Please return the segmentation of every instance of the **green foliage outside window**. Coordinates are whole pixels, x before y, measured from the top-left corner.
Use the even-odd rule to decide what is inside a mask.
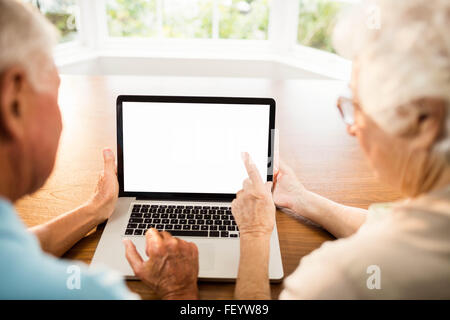
[[[161,0],[161,8],[157,8],[157,0],[107,0],[107,15],[109,35],[115,37],[155,37],[159,35],[158,24],[161,23],[161,36],[168,38],[213,38],[214,0]],[[217,0],[218,24],[218,37],[225,39],[267,39],[268,33],[269,9],[269,0]],[[158,21],[158,9],[161,14],[160,21]]]
[[[46,12],[45,15],[49,21],[53,23],[60,33],[61,39],[60,37],[60,42],[67,42],[75,39],[77,34],[75,23],[75,19],[73,15],[65,13]]]
[[[157,0],[107,0],[107,12],[109,35],[115,37],[155,37],[159,35],[168,38],[213,38],[214,0],[163,0],[159,3],[163,6],[158,9],[161,13],[160,22],[162,30],[158,30],[157,5]],[[268,36],[269,15],[270,1],[283,1],[281,0],[217,0],[218,18],[218,38],[225,39],[249,39],[266,40]],[[299,0],[299,20],[297,42],[301,44],[328,51],[334,52],[331,42],[331,35],[337,15],[345,5],[343,2],[328,0]]]
[[[156,36],[158,32],[157,27],[156,4],[156,0],[108,0],[106,3],[107,17],[108,27],[110,36],[117,37],[127,37],[131,36],[148,37]]]
[[[335,21],[339,13],[345,5],[344,3],[335,1],[323,0],[300,0],[299,19],[297,41],[300,44],[335,53],[335,51],[332,46],[332,32],[336,21]]]
[[[166,0],[162,2],[163,8],[163,36],[167,38],[212,38],[213,1],[209,0],[198,0],[194,1],[178,0]]]
[[[76,24],[76,12],[78,8],[76,0],[60,0],[56,1],[52,0],[21,0],[24,2],[29,3],[37,7],[58,30],[59,30],[61,38],[60,37],[60,42],[66,42],[74,40],[77,36],[78,32]]]
[[[268,40],[269,10],[271,1],[285,1],[283,0],[217,0],[217,11],[213,12],[215,0],[106,0],[106,12],[109,35],[113,37],[154,37],[161,36],[167,38],[200,38],[209,39],[217,37],[221,39],[245,39]],[[299,0],[299,17],[297,43],[334,53],[331,41],[332,31],[338,14],[346,4],[338,0]],[[61,34],[61,43],[75,39],[78,34],[76,23],[77,0],[21,0],[37,6],[44,15],[54,24]],[[214,25],[216,21],[218,29],[214,35]],[[214,22],[214,17],[218,19]]]
[[[219,8],[220,15],[219,26],[219,38],[228,39],[245,39],[266,40],[268,37],[269,11],[269,0],[248,0],[244,1],[238,0],[219,1]],[[281,1],[279,0],[271,0],[274,1]]]

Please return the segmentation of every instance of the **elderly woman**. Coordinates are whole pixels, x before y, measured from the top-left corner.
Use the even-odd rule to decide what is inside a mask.
[[[280,164],[271,193],[270,185],[264,186],[256,169],[247,155],[245,160],[249,176],[233,204],[233,212],[241,231],[241,261],[236,288],[236,298],[269,298],[268,265],[269,240],[275,220],[275,206],[286,208],[319,224],[340,239],[326,244],[302,259],[296,271],[285,280],[280,299],[385,299],[450,298],[450,35],[450,2],[446,0],[379,0],[369,11],[364,6],[354,9],[339,23],[335,32],[335,45],[339,52],[353,59],[353,73],[350,87],[353,98],[341,98],[338,103],[350,134],[356,137],[379,179],[402,191],[407,200],[389,204],[371,205],[368,211],[344,206],[333,202],[305,189],[292,170],[285,164]],[[379,15],[380,25],[363,19],[372,19]],[[367,12],[372,12],[375,16],[367,17]]]

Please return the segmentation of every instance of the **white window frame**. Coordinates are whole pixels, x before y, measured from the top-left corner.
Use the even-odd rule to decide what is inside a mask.
[[[55,57],[58,65],[63,65],[81,60],[104,56],[133,57],[142,57],[220,59],[230,60],[237,59],[246,59],[276,61],[334,78],[345,80],[349,79],[350,62],[334,54],[297,44],[298,16],[299,4],[298,0],[271,0],[270,5],[270,13],[267,40],[199,39],[134,38],[115,38],[108,35],[107,27],[106,4],[105,0],[78,0],[80,14],[77,20],[79,35],[78,40],[58,45],[55,51]],[[217,35],[219,29],[213,24],[213,34]],[[343,0],[347,1],[360,1],[358,0]]]

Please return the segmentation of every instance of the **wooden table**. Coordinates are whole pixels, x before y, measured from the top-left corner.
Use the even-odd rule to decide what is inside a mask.
[[[62,76],[62,80],[59,99],[64,121],[64,126],[54,172],[41,190],[19,201],[16,206],[21,217],[28,226],[42,223],[85,202],[93,192],[102,164],[101,149],[105,146],[116,147],[115,100],[118,94],[197,95],[272,97],[277,101],[276,126],[279,130],[281,157],[294,168],[301,180],[308,189],[344,204],[365,208],[371,203],[399,199],[399,194],[377,182],[367,164],[356,140],[348,135],[335,106],[336,98],[344,84],[338,81],[310,80],[282,80],[238,78],[163,77],[98,76]],[[293,273],[301,258],[320,246],[324,241],[333,240],[332,236],[324,230],[296,220],[278,211],[277,220],[285,276]],[[89,234],[65,254],[64,258],[76,259],[89,263],[92,258],[103,228],[99,227],[96,231]],[[233,297],[234,283],[199,283],[200,299],[229,299]],[[154,298],[154,294],[139,281],[127,281],[129,288],[140,294],[142,298]],[[272,297],[277,298],[282,288],[282,284],[272,285]]]

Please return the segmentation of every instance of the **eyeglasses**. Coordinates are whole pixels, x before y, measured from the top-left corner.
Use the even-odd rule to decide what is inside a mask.
[[[355,122],[354,118],[355,106],[353,100],[352,94],[350,90],[348,90],[345,94],[345,95],[339,97],[337,103],[337,107],[341,115],[343,120],[346,124],[352,126]]]
[[[344,97],[339,97],[338,99],[337,108],[338,108],[343,120],[346,124],[351,126],[355,123],[354,118],[354,109],[355,111],[354,105],[352,99],[351,99]]]

